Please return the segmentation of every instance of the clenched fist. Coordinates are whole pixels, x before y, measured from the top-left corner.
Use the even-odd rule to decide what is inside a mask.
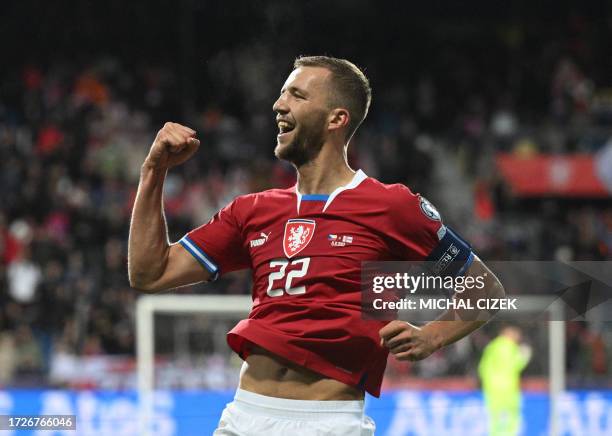
[[[196,132],[188,127],[176,123],[166,122],[161,130],[160,129],[151,147],[144,164],[159,169],[168,169],[184,162],[190,158],[199,148],[200,142],[196,137]]]
[[[389,323],[378,332],[381,338],[381,346],[386,346],[390,351],[398,360],[403,361],[407,360],[414,361],[424,359],[441,347],[426,326],[421,328],[404,321],[394,320]]]

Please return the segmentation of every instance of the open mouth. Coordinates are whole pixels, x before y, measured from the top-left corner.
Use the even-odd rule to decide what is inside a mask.
[[[279,129],[279,133],[278,136],[280,137],[284,135],[289,133],[294,130],[295,126],[287,121],[283,120],[277,122],[277,124]]]

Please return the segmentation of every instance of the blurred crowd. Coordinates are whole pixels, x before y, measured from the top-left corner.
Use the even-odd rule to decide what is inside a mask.
[[[293,167],[274,159],[275,126],[271,105],[282,83],[264,79],[267,72],[278,78],[289,71],[291,58],[279,60],[265,46],[248,49],[222,52],[209,62],[209,80],[222,90],[233,87],[233,101],[215,99],[185,113],[177,86],[181,77],[168,68],[147,65],[127,67],[116,59],[104,57],[87,63],[28,64],[3,74],[0,92],[0,385],[31,385],[53,382],[50,377],[73,356],[134,355],[134,304],[138,294],[127,285],[126,246],[131,208],[142,162],[158,128],[167,120],[182,122],[197,130],[203,146],[194,158],[168,175],[165,187],[165,210],[172,241],[204,222],[237,195],[273,187],[288,187],[295,182]],[[372,112],[349,149],[352,165],[385,182],[402,182],[433,200],[447,222],[466,236],[483,258],[501,260],[610,260],[612,256],[612,208],[609,201],[546,198],[528,201],[513,197],[497,173],[493,159],[498,151],[526,154],[583,152],[596,153],[608,140],[612,118],[612,92],[603,88],[569,56],[541,60],[552,66],[535,100],[545,101],[546,110],[534,114],[528,96],[513,93],[533,91],[527,86],[504,89],[503,80],[483,74],[465,58],[449,58],[449,76],[425,72],[411,84],[389,79],[373,63],[374,101]],[[570,328],[570,369],[593,375],[609,374],[612,353],[610,331],[582,326]],[[423,376],[437,376],[473,368],[479,345],[449,349],[445,359],[433,359],[419,370]],[[207,286],[194,286],[177,292],[248,294],[251,274],[240,271]],[[454,102],[444,95],[449,80],[458,87]],[[507,45],[515,44],[517,35],[507,34]]]

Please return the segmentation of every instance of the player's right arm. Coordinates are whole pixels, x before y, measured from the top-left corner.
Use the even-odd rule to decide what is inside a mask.
[[[169,169],[184,162],[196,152],[200,144],[193,129],[174,123],[166,123],[158,133],[142,166],[139,184],[131,219],[128,247],[128,270],[130,285],[134,288],[146,292],[156,292],[189,284],[209,280],[211,275],[181,244],[169,244],[166,223],[163,211],[163,186],[166,174]]]

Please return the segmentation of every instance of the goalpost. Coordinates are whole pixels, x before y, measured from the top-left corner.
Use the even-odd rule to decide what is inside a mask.
[[[146,295],[139,298],[136,305],[136,327],[137,369],[140,436],[152,436],[153,401],[155,377],[154,368],[154,341],[155,315],[164,313],[168,314],[211,313],[242,316],[246,317],[250,310],[252,302],[250,296],[208,295],[178,295],[167,294],[163,295]]]
[[[144,436],[152,435],[151,423],[154,411],[153,403],[155,378],[154,367],[154,359],[155,353],[154,344],[155,314],[217,314],[247,317],[252,303],[250,296],[211,295],[189,295],[165,294],[163,295],[147,295],[139,297],[136,307],[136,326],[137,334],[136,341],[137,355],[139,418],[140,434]],[[519,299],[521,307],[529,308],[522,311],[544,313],[549,315],[548,328],[549,380],[550,412],[550,436],[558,435],[558,403],[565,389],[565,321],[562,321],[564,308],[563,303],[554,296],[523,296]]]

